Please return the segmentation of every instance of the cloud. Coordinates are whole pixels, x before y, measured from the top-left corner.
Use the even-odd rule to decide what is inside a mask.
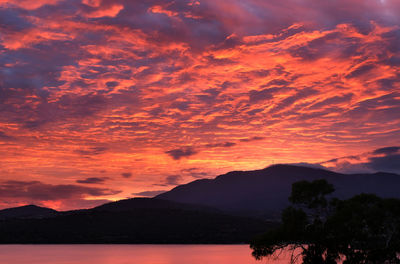
[[[53,5],[57,4],[60,0],[41,0],[33,1],[33,2],[29,0],[1,0],[0,2],[0,6],[9,6],[13,7],[14,5],[21,8],[29,10],[34,10],[39,8],[45,5]]]
[[[353,96],[353,94],[351,93],[347,93],[347,94],[336,96],[330,97],[316,103],[309,107],[309,109],[318,109],[322,108],[326,106],[331,107],[334,105],[338,104],[347,103],[350,101]]]
[[[394,146],[392,147],[386,147],[377,149],[373,151],[373,154],[383,154],[387,155],[394,154],[400,152],[400,147],[398,146]]]
[[[158,190],[156,191],[145,191],[137,193],[133,193],[133,195],[137,196],[148,197],[153,197],[165,192],[167,192],[167,190]]]
[[[0,131],[0,140],[5,141],[14,141],[15,139],[15,138],[7,134],[2,131]]]
[[[127,178],[131,178],[132,177],[132,173],[130,172],[125,172],[121,174],[122,177]]]
[[[247,138],[243,138],[238,141],[243,142],[247,142],[258,141],[266,139],[264,138],[266,137],[254,136],[253,137]]]
[[[86,184],[97,184],[105,182],[108,178],[106,177],[100,177],[102,178],[96,177],[91,177],[81,180],[76,180],[77,183]]]
[[[367,64],[360,66],[355,69],[346,76],[346,78],[355,78],[363,75],[367,73],[373,69],[374,69],[375,65],[373,64]]]
[[[205,172],[200,168],[193,167],[193,168],[182,169],[181,172],[183,175],[187,175],[193,178],[199,179],[200,178],[205,178],[211,175],[208,174],[210,173]]]
[[[91,147],[83,149],[79,149],[74,151],[76,153],[83,156],[93,156],[100,155],[107,151],[109,149],[106,147],[102,146],[98,146],[96,147]]]
[[[60,210],[74,210],[78,208],[81,209],[88,209],[96,207],[101,205],[107,203],[113,202],[113,200],[103,199],[67,199],[69,200],[64,200],[55,203],[46,201],[41,203],[40,204],[46,207],[47,207]]]
[[[173,185],[174,186],[181,184],[183,179],[182,175],[176,174],[172,175],[163,176],[161,182],[159,183],[154,183],[153,186],[160,186],[164,187]]]
[[[237,143],[233,142],[225,142],[221,143],[211,143],[205,144],[196,148],[189,146],[184,147],[167,151],[165,153],[167,154],[175,160],[179,160],[183,158],[187,158],[196,154],[200,153],[201,149],[205,149],[224,148],[229,148],[237,145]]]
[[[207,144],[206,143],[205,148],[217,148],[221,147],[226,148],[232,147],[238,145],[234,142],[223,142],[225,143],[221,143]]]
[[[89,9],[85,14],[88,18],[93,18],[112,17],[116,17],[124,8],[124,6],[120,4],[116,3],[114,4],[109,5],[105,6],[102,6],[102,8],[88,8]],[[90,9],[92,10],[90,11],[89,11]]]
[[[165,178],[165,183],[168,185],[179,185],[181,183],[182,177],[181,175],[170,175]]]
[[[392,146],[390,147],[385,147],[376,149],[372,152],[368,152],[358,155],[338,158],[323,162],[321,164],[331,169],[342,172],[349,173],[376,172],[390,172],[400,174],[400,146]]]
[[[265,160],[273,160],[278,163],[327,160],[335,153],[339,158],[365,152],[378,146],[396,146],[400,144],[400,99],[399,88],[400,5],[398,0],[339,0],[335,1],[293,0],[162,1],[94,0],[59,1],[55,0],[0,0],[0,90],[0,155],[2,159],[1,176],[19,179],[51,179],[54,185],[95,175],[101,170],[108,171],[103,176],[121,175],[121,168],[128,169],[145,187],[157,183],[162,175],[182,174],[182,182],[232,170],[264,167]],[[338,167],[374,171],[373,167],[384,167],[381,160],[368,160],[385,155],[377,153],[363,156],[358,159],[339,159]],[[137,185],[122,175],[120,180],[126,183],[120,186],[125,196],[130,195]],[[180,171],[185,167],[202,168],[192,174]],[[109,181],[110,188],[120,189],[116,182]]]
[[[104,188],[87,187],[78,185],[64,184],[60,184],[56,185],[43,183],[39,181],[4,181],[0,183],[0,195],[1,199],[8,199],[12,200],[14,199],[28,201],[52,201],[90,197],[107,196],[118,194],[121,191]]]
[[[256,103],[262,101],[269,100],[273,98],[273,95],[276,91],[276,89],[265,89],[260,91],[254,90],[250,91],[249,94],[249,101],[252,103]]]
[[[197,152],[193,147],[189,146],[181,148],[180,148],[167,151],[165,153],[172,157],[175,160],[180,160],[181,158],[193,156],[193,155],[197,154]]]

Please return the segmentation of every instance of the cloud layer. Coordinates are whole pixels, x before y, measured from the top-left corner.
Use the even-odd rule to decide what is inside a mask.
[[[391,147],[386,147],[377,149],[371,152],[367,152],[359,155],[356,155],[333,159],[320,164],[330,168],[342,172],[352,173],[363,172],[387,172],[400,174],[400,146],[393,146]]]
[[[42,0],[34,1],[0,0],[0,178],[5,181],[39,182],[52,185],[103,184],[106,189],[123,191],[111,196],[115,199],[125,198],[159,184],[182,183],[195,179],[200,175],[210,177],[229,170],[262,168],[271,163],[317,162],[400,144],[400,5],[398,0],[340,0],[336,1],[292,0],[235,0],[223,1],[205,0],[145,1],[111,0]],[[390,168],[392,162],[376,153],[370,160],[370,169]],[[202,168],[192,175],[187,170],[192,168]],[[172,175],[180,175],[179,181],[168,179]],[[86,192],[89,198],[99,198],[92,192]],[[390,159],[397,159],[396,154],[390,154]],[[76,192],[69,199],[80,196]]]
[[[104,188],[87,187],[76,185],[61,185],[46,184],[39,181],[8,181],[0,182],[0,199],[7,202],[11,201],[15,203],[33,203],[42,205],[46,205],[48,204],[53,207],[61,207],[66,208],[70,207],[71,201],[79,204],[92,206],[96,204],[101,204],[106,200],[85,200],[86,197],[105,197],[118,194],[121,191]]]

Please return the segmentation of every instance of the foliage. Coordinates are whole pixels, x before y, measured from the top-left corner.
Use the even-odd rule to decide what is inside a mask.
[[[281,225],[256,239],[251,244],[254,257],[258,259],[271,255],[279,250],[289,248],[293,250],[300,249],[304,263],[322,264],[327,263],[336,263],[340,261],[346,264],[400,263],[400,200],[394,199],[383,199],[371,194],[361,194],[347,200],[329,199],[325,197],[334,191],[334,187],[323,179],[311,182],[305,181],[294,183],[292,187],[292,193],[289,199],[293,205],[283,211]]]

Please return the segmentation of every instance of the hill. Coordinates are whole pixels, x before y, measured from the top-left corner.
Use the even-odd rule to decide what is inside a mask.
[[[41,207],[34,205],[27,205],[25,206],[17,207],[0,210],[0,219],[17,218],[40,218],[49,217],[54,215],[58,213],[58,212],[52,209]]]
[[[262,233],[272,225],[262,220],[227,215],[212,209],[191,205],[146,198],[140,199],[129,199],[107,204],[91,209],[65,212],[61,212],[54,216],[46,218],[32,218],[8,219],[0,221],[0,243],[7,244],[13,243],[22,244],[86,243],[92,244],[103,243],[162,244],[211,243],[247,243],[256,235]]]
[[[373,193],[384,198],[400,198],[400,192],[397,191],[400,187],[400,175],[388,173],[360,174],[342,174],[322,169],[290,165],[275,165],[261,170],[249,171],[235,171],[219,176],[214,179],[207,179],[197,180],[187,184],[178,186],[168,192],[156,196],[157,199],[161,199],[183,203],[197,204],[207,206],[214,207],[220,210],[241,215],[275,218],[279,218],[281,210],[289,205],[288,198],[290,194],[292,183],[302,180],[306,180],[325,179],[334,185],[336,190],[334,196],[343,199],[349,198],[357,194],[364,193]]]
[[[0,210],[0,243],[149,243],[159,243],[163,244],[174,243],[247,243],[256,235],[264,232],[276,224],[271,223],[280,217],[281,210],[287,206],[292,183],[303,180],[325,179],[335,186],[334,196],[345,199],[361,193],[373,193],[383,198],[400,198],[400,175],[388,173],[360,174],[340,174],[328,170],[289,165],[275,165],[262,170],[230,172],[212,179],[198,180],[175,188],[154,198],[133,198],[105,204],[91,209],[62,212],[58,212],[51,209],[39,207],[33,205]],[[265,221],[266,217],[272,221]]]

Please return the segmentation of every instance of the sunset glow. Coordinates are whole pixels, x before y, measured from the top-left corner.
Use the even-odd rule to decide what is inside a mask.
[[[279,1],[245,0],[177,0],[173,1],[91,0],[0,0],[0,208],[33,203],[59,209],[87,208],[107,201],[139,196],[150,196],[200,178],[210,178],[229,171],[260,169],[275,163],[317,163],[333,169],[355,171],[353,164],[365,164],[387,154],[400,152],[400,148],[378,151],[383,147],[400,146],[400,0]]]

